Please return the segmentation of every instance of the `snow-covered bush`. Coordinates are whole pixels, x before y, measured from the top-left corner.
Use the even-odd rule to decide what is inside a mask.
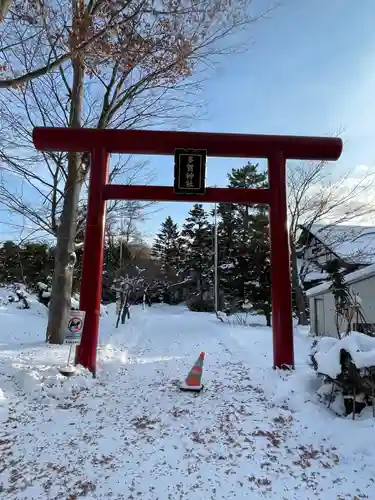
[[[355,392],[355,412],[359,412],[368,404],[373,404],[372,398],[375,391],[375,338],[359,332],[353,331],[341,339],[337,339],[330,337],[323,337],[312,344],[310,357],[314,368],[319,375],[324,377],[325,382],[335,382],[335,387],[341,391],[344,398],[346,413],[349,414],[353,412],[353,408],[354,390]]]
[[[49,306],[49,304],[51,296],[51,283],[38,282],[36,285],[36,291],[38,299],[38,301],[47,307]]]
[[[6,297],[4,296],[0,297],[0,305],[7,305],[10,303],[18,303],[18,309],[30,309],[29,299],[28,301],[29,295],[27,291],[26,286],[22,283],[15,283],[4,287],[7,293]]]
[[[42,282],[38,282],[36,286],[37,292],[38,301],[44,305],[45,305],[48,309],[51,295],[51,285]],[[73,292],[71,299],[71,310],[79,310],[79,294]],[[107,308],[101,304],[100,313],[101,316],[108,314]]]
[[[360,370],[375,366],[375,338],[359,332],[354,331],[342,339],[337,339],[330,337],[322,337],[314,347],[312,354],[317,365],[317,371],[334,379],[341,374],[342,368],[340,360],[342,355],[342,351],[346,351],[350,356],[352,362],[358,370]]]

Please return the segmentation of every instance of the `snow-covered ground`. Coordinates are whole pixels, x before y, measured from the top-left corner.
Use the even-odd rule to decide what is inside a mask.
[[[140,499],[144,500],[272,499],[336,500],[374,498],[375,452],[372,439],[375,423],[370,409],[354,421],[350,418],[339,418],[318,401],[316,393],[320,383],[307,361],[311,341],[302,330],[295,332],[296,369],[293,373],[277,372],[272,369],[272,335],[270,328],[259,326],[247,327],[221,323],[211,314],[193,313],[181,306],[154,306],[145,310],[133,306],[131,321],[115,330],[115,308],[109,307],[107,316],[102,317],[98,378],[94,380],[84,371],[70,379],[64,379],[55,368],[67,361],[67,346],[44,346],[46,309],[36,304],[29,310],[20,311],[13,304],[0,307],[0,389],[0,499]],[[206,353],[203,375],[204,389],[199,395],[181,392],[178,387],[201,352]]]

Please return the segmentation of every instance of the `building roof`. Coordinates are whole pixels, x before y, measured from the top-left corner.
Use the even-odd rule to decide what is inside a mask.
[[[348,274],[344,277],[345,283],[350,284],[357,282],[362,281],[371,277],[375,276],[375,264],[373,264]],[[317,295],[322,294],[328,291],[331,285],[331,281],[325,282],[316,286],[308,290],[306,294],[309,298]]]
[[[313,224],[310,229],[302,226],[318,239],[327,247],[340,258],[349,263],[366,265],[375,263],[375,227],[371,226],[330,225]]]

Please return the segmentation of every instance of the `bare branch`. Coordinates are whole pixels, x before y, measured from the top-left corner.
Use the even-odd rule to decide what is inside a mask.
[[[32,141],[32,129],[35,125],[54,126],[72,126],[72,114],[77,112],[78,101],[74,94],[73,77],[78,66],[85,70],[81,82],[83,100],[81,118],[74,125],[81,126],[123,128],[162,126],[167,122],[178,127],[185,126],[204,112],[204,105],[197,97],[210,68],[217,64],[213,57],[233,53],[243,42],[239,37],[232,46],[229,41],[232,34],[243,33],[247,40],[250,25],[265,16],[269,10],[251,16],[252,0],[239,0],[234,7],[230,0],[182,0],[176,4],[162,3],[159,10],[151,0],[128,0],[114,4],[105,0],[92,0],[82,3],[65,0],[61,2],[37,2],[26,9],[23,0],[15,0],[11,15],[4,25],[7,31],[0,38],[1,51],[10,69],[0,86],[9,90],[0,96],[0,118],[4,132],[0,144],[0,165],[3,170],[0,189],[0,200],[12,211],[24,214],[51,235],[57,235],[68,182],[68,156],[63,153],[35,153]],[[145,170],[145,165],[134,164],[126,158],[112,165],[110,180],[125,183],[150,182],[151,174]],[[86,186],[90,162],[88,155],[81,155],[76,171],[70,174],[82,187],[78,218],[77,239],[81,238],[84,230]],[[122,202],[109,203],[109,222],[117,213],[132,226],[145,216],[145,212],[156,208],[147,204],[130,205]],[[14,175],[21,179],[24,190],[21,197],[14,187]],[[14,74],[15,67],[20,74]]]

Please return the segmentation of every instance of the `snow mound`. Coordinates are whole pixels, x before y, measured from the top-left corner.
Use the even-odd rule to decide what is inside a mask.
[[[313,354],[318,367],[317,371],[334,379],[341,373],[340,352],[342,349],[348,352],[357,368],[358,369],[375,366],[375,338],[369,336],[359,332],[354,331],[340,340],[328,337],[323,337],[318,343],[313,350]]]
[[[0,308],[2,327],[0,334],[0,388],[0,418],[2,430],[0,449],[2,464],[0,472],[1,498],[16,500],[81,498],[165,500],[170,499],[291,499],[372,498],[375,458],[370,437],[375,429],[371,408],[365,409],[357,419],[338,419],[321,405],[316,396],[321,381],[305,362],[311,346],[307,330],[294,330],[295,371],[274,370],[272,366],[272,330],[265,326],[247,326],[219,322],[213,313],[191,313],[185,306],[131,307],[131,318],[117,328],[115,303],[108,306],[108,314],[100,317],[97,379],[79,366],[74,377],[64,378],[57,369],[67,363],[69,348],[65,345],[45,345],[46,318],[27,310],[19,312],[13,303]],[[206,352],[202,382],[206,388],[198,395],[180,391],[180,386],[201,351]],[[328,354],[338,344],[336,339],[324,339],[315,351]],[[356,345],[368,352],[361,344],[369,340],[360,338]]]
[[[80,310],[80,299],[79,294],[73,294],[71,298],[71,309],[74,310]],[[106,315],[108,314],[108,310],[106,305],[100,304],[100,315],[101,317]]]

